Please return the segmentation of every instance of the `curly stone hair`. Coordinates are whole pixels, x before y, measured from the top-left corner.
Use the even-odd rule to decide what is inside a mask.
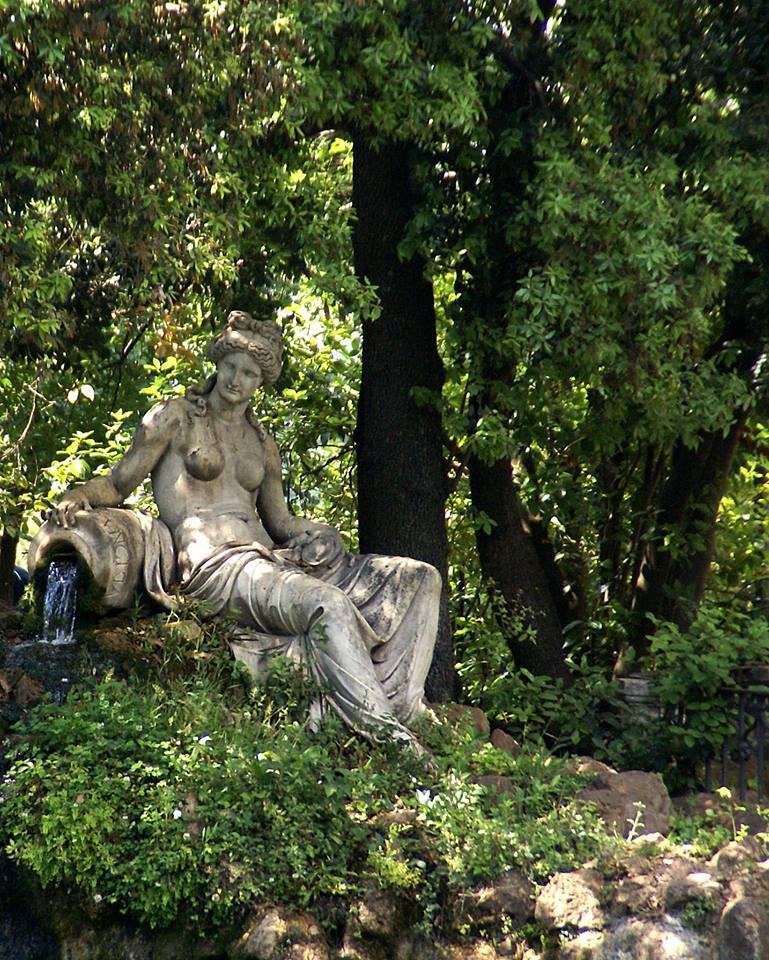
[[[227,353],[240,350],[246,352],[256,360],[260,367],[266,384],[274,384],[278,378],[282,367],[282,349],[281,330],[278,324],[273,321],[260,321],[243,311],[236,310],[229,314],[222,331],[208,344],[207,355],[212,361],[217,362]]]

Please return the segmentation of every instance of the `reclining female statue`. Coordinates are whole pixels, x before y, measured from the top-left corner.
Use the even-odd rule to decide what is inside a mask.
[[[347,555],[338,532],[330,526],[291,515],[283,498],[280,454],[272,438],[254,417],[248,404],[261,384],[274,384],[281,370],[281,330],[276,323],[255,321],[248,313],[234,311],[209,346],[208,355],[216,364],[216,373],[201,387],[155,405],[142,419],[129,450],[109,474],[70,489],[51,513],[51,522],[67,529],[77,524],[79,511],[119,506],[149,473],[161,521],[169,528],[175,549],[179,594],[203,601],[210,616],[223,613],[262,635],[262,652],[287,654],[301,660],[326,692],[323,696],[352,727],[373,740],[398,739],[417,744],[406,725],[421,712],[424,683],[434,648],[441,585],[438,573],[431,565],[407,558]]]

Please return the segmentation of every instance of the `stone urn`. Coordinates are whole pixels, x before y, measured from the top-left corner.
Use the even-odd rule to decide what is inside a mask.
[[[47,519],[30,543],[28,555],[28,570],[31,578],[38,579],[52,559],[69,557],[77,561],[90,575],[99,604],[105,609],[124,609],[131,606],[142,575],[144,555],[144,538],[141,517],[133,510],[117,508],[101,508],[97,510],[77,512],[75,526],[64,528]]]

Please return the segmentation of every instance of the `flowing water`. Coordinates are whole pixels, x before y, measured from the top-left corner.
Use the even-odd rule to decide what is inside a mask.
[[[74,630],[77,605],[77,590],[76,583],[78,571],[77,563],[73,560],[55,559],[49,565],[46,591],[44,601],[44,622],[40,640],[52,644],[61,645],[75,642]]]

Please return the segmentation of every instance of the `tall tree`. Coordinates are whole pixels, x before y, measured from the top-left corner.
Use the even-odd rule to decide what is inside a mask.
[[[496,592],[520,611],[521,580],[529,579],[529,625],[537,618],[540,649],[526,647],[526,618],[508,616],[508,635],[517,662],[559,669],[559,631],[570,619],[580,620],[584,649],[615,656],[627,631],[640,651],[650,622],[641,611],[670,616],[676,590],[698,600],[709,563],[715,517],[746,412],[757,396],[756,364],[765,349],[761,310],[737,308],[731,292],[740,287],[740,263],[760,263],[765,218],[760,163],[765,141],[757,67],[765,43],[758,30],[760,5],[631,3],[542,5],[534,30],[523,28],[511,8],[499,19],[491,55],[505,78],[484,88],[485,122],[471,139],[450,141],[439,160],[443,187],[435,249],[457,270],[456,296],[451,303],[451,374],[463,379],[465,437],[456,437],[471,475],[479,552]],[[543,655],[546,640],[557,656]],[[577,602],[565,604],[564,587]]]
[[[374,285],[378,294],[378,311],[363,321],[362,377],[356,431],[358,462],[358,505],[360,548],[363,552],[404,554],[433,563],[442,575],[444,586],[436,652],[428,681],[428,696],[438,701],[457,695],[446,596],[448,580],[448,548],[445,523],[445,482],[440,408],[428,398],[440,396],[444,374],[437,348],[433,292],[422,256],[401,257],[398,250],[415,212],[409,148],[389,142],[374,146],[357,136],[354,143],[353,202],[357,216],[353,237],[356,272],[362,281]]]

